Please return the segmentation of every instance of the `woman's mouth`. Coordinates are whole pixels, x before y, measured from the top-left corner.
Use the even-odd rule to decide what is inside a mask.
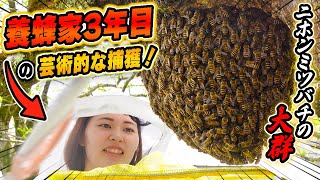
[[[103,151],[115,154],[119,154],[119,155],[123,154],[123,151],[121,149],[115,148],[105,148],[107,149],[103,149]]]

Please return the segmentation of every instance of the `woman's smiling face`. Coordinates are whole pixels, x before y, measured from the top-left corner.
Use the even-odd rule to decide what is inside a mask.
[[[84,146],[86,155],[85,160],[85,171],[91,170],[98,167],[104,167],[117,164],[129,164],[133,158],[139,144],[139,140],[138,129],[137,124],[128,115],[118,114],[101,114],[103,115],[98,115],[91,118],[85,130],[84,136],[80,145]]]

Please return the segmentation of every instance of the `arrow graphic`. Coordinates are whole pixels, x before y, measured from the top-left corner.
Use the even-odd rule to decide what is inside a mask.
[[[15,101],[22,109],[20,112],[20,116],[22,117],[33,118],[31,119],[46,121],[47,117],[40,97],[37,95],[32,99],[28,96],[16,79],[13,73],[11,65],[9,60],[5,60],[3,66],[6,83],[11,94],[11,95]]]

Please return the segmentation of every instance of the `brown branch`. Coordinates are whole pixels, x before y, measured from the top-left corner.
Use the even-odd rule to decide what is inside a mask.
[[[98,84],[92,87],[89,87],[87,92],[84,93],[79,96],[80,98],[83,97],[89,96],[97,89],[101,87],[115,87],[116,89],[117,85],[113,84]]]
[[[47,80],[44,86],[44,88],[41,95],[41,98],[44,105],[46,107],[48,103],[48,98],[47,94],[51,83],[51,80],[48,81]]]
[[[147,97],[147,94],[133,94],[135,95],[131,95],[129,96],[140,97]]]
[[[122,92],[124,92],[131,80],[134,79],[134,78],[137,73],[138,72],[133,72],[133,74],[126,80],[122,89]]]
[[[116,85],[117,83],[117,87],[121,81],[124,80],[129,79],[126,77],[118,76],[118,79]]]
[[[0,138],[0,141],[11,142],[17,143],[16,142],[22,143],[25,141],[17,140],[12,140],[8,139]]]

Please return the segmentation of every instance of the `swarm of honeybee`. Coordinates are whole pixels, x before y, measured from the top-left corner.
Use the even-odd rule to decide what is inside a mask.
[[[293,91],[293,69],[294,59],[292,38],[288,28],[283,22],[256,8],[240,10],[235,7],[227,6],[220,6],[213,8],[185,8],[178,11],[172,10],[166,13],[158,12],[157,37],[156,41],[160,49],[160,53],[152,69],[141,73],[143,81],[147,89],[151,105],[155,113],[182,139],[189,145],[218,159],[225,163],[232,164],[246,164],[260,161],[263,145],[267,138],[264,128],[277,103],[284,102],[290,105],[290,96]]]
[[[316,91],[313,104],[313,107],[315,111],[315,113],[320,119],[320,83],[319,83],[317,88]]]

